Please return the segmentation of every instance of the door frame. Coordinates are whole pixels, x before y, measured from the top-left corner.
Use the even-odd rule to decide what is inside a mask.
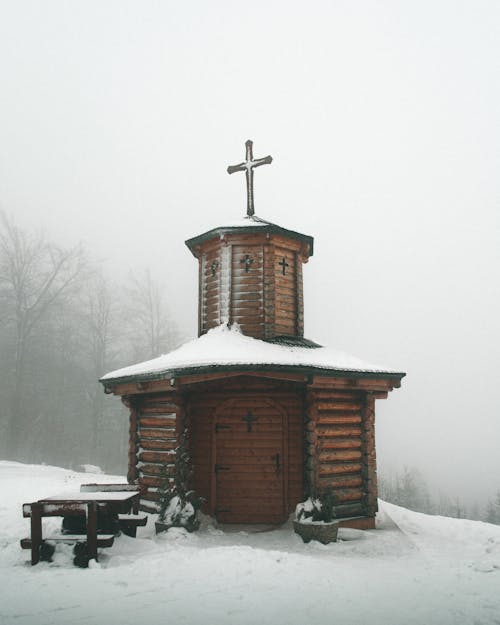
[[[211,475],[210,498],[211,501],[210,514],[216,518],[217,498],[217,485],[215,467],[217,456],[215,425],[221,411],[236,403],[249,398],[261,400],[277,411],[281,415],[282,421],[282,444],[283,456],[281,465],[282,469],[282,492],[283,496],[282,507],[283,522],[288,518],[288,491],[289,481],[288,458],[288,448],[289,430],[288,415],[286,411],[279,403],[263,394],[259,393],[246,392],[238,397],[234,397],[221,401],[215,408],[212,415],[211,428],[212,437],[210,465]]]

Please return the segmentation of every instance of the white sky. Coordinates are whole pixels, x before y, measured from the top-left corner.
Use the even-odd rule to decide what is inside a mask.
[[[306,336],[328,345],[409,373],[402,387],[378,405],[378,455],[380,468],[417,465],[436,487],[481,497],[500,488],[499,417],[500,323],[500,123],[500,4],[495,1],[411,1],[251,2],[0,1],[0,206],[25,226],[43,227],[50,236],[70,246],[82,239],[112,274],[126,275],[129,268],[150,266],[165,285],[171,307],[187,336],[196,334],[196,263],[182,241],[209,228],[239,218],[245,211],[244,175],[227,176],[226,166],[243,160],[245,139],[254,139],[254,156],[273,155],[273,165],[259,168],[254,178],[257,215],[315,237],[315,254],[305,268]]]

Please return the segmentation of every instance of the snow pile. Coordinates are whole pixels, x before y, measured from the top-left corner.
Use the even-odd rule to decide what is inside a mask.
[[[268,343],[243,334],[235,324],[230,327],[223,325],[212,329],[206,334],[183,345],[179,348],[165,355],[111,372],[102,377],[102,381],[151,374],[172,374],[188,368],[197,368],[211,366],[237,366],[272,365],[313,368],[355,372],[386,373],[399,373],[398,371],[363,361],[346,353],[334,349],[322,347],[312,348],[281,345]]]
[[[85,570],[72,567],[71,547],[58,546],[54,562],[29,566],[29,552],[20,550],[18,539],[29,534],[28,520],[21,517],[21,504],[90,481],[116,481],[124,478],[76,473],[52,467],[0,462],[0,589],[0,623],[7,625],[66,625],[70,623],[136,625],[143,622],[152,625],[178,624],[263,625],[318,625],[330,622],[345,625],[415,625],[498,624],[500,611],[500,527],[483,523],[422,515],[381,502],[377,531],[339,530],[340,541],[326,546],[316,543],[304,544],[288,524],[278,529],[254,533],[253,528],[218,528],[206,517],[199,532],[190,534],[179,527],[155,537],[153,518],[138,533],[138,539],[120,536],[111,549],[102,549],[99,563]]]

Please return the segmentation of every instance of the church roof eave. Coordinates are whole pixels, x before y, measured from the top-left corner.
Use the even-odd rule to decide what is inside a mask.
[[[306,375],[315,374],[339,377],[368,377],[392,379],[400,379],[405,375],[402,371],[367,362],[351,355],[334,349],[322,347],[311,341],[287,337],[279,337],[271,342],[261,340],[242,334],[240,329],[235,325],[229,327],[223,324],[186,343],[169,353],[150,360],[113,371],[102,377],[100,381],[107,387],[127,381],[137,381],[162,380],[176,377],[210,372],[231,371],[277,371],[297,373]]]
[[[224,235],[251,234],[263,233],[280,235],[289,238],[294,239],[307,246],[308,252],[308,256],[312,256],[314,249],[314,237],[287,229],[280,226],[255,217],[247,217],[239,224],[235,224],[224,226],[219,226],[185,241],[185,243],[196,258],[196,247],[211,239],[223,237]]]
[[[390,380],[398,383],[407,374],[403,372],[361,371],[297,365],[265,364],[256,365],[240,364],[207,365],[175,368],[169,370],[122,376],[121,377],[101,379],[101,383],[106,388],[112,388],[118,385],[134,382],[149,382],[163,380],[170,380],[180,377],[186,377],[210,373],[241,372],[271,372],[294,373],[306,376],[320,375],[326,377],[354,379],[361,379]]]

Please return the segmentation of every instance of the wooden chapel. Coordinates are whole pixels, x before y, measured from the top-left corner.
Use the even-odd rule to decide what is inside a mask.
[[[251,141],[246,142],[246,161],[228,168],[228,172],[245,171],[247,182],[247,215],[239,222],[210,230],[185,242],[199,264],[199,337],[164,356],[107,374],[101,380],[106,392],[120,396],[130,411],[130,431],[128,479],[147,488],[141,503],[143,510],[155,512],[162,469],[173,474],[178,435],[185,430],[193,471],[193,488],[206,500],[205,512],[226,523],[282,523],[309,494],[318,494],[331,487],[339,503],[337,513],[345,527],[374,528],[377,499],[375,439],[375,400],[386,398],[389,391],[399,386],[404,373],[375,366],[304,339],[302,266],[313,253],[313,238],[255,217],[253,201],[254,168],[272,161],[271,156],[254,160]]]

